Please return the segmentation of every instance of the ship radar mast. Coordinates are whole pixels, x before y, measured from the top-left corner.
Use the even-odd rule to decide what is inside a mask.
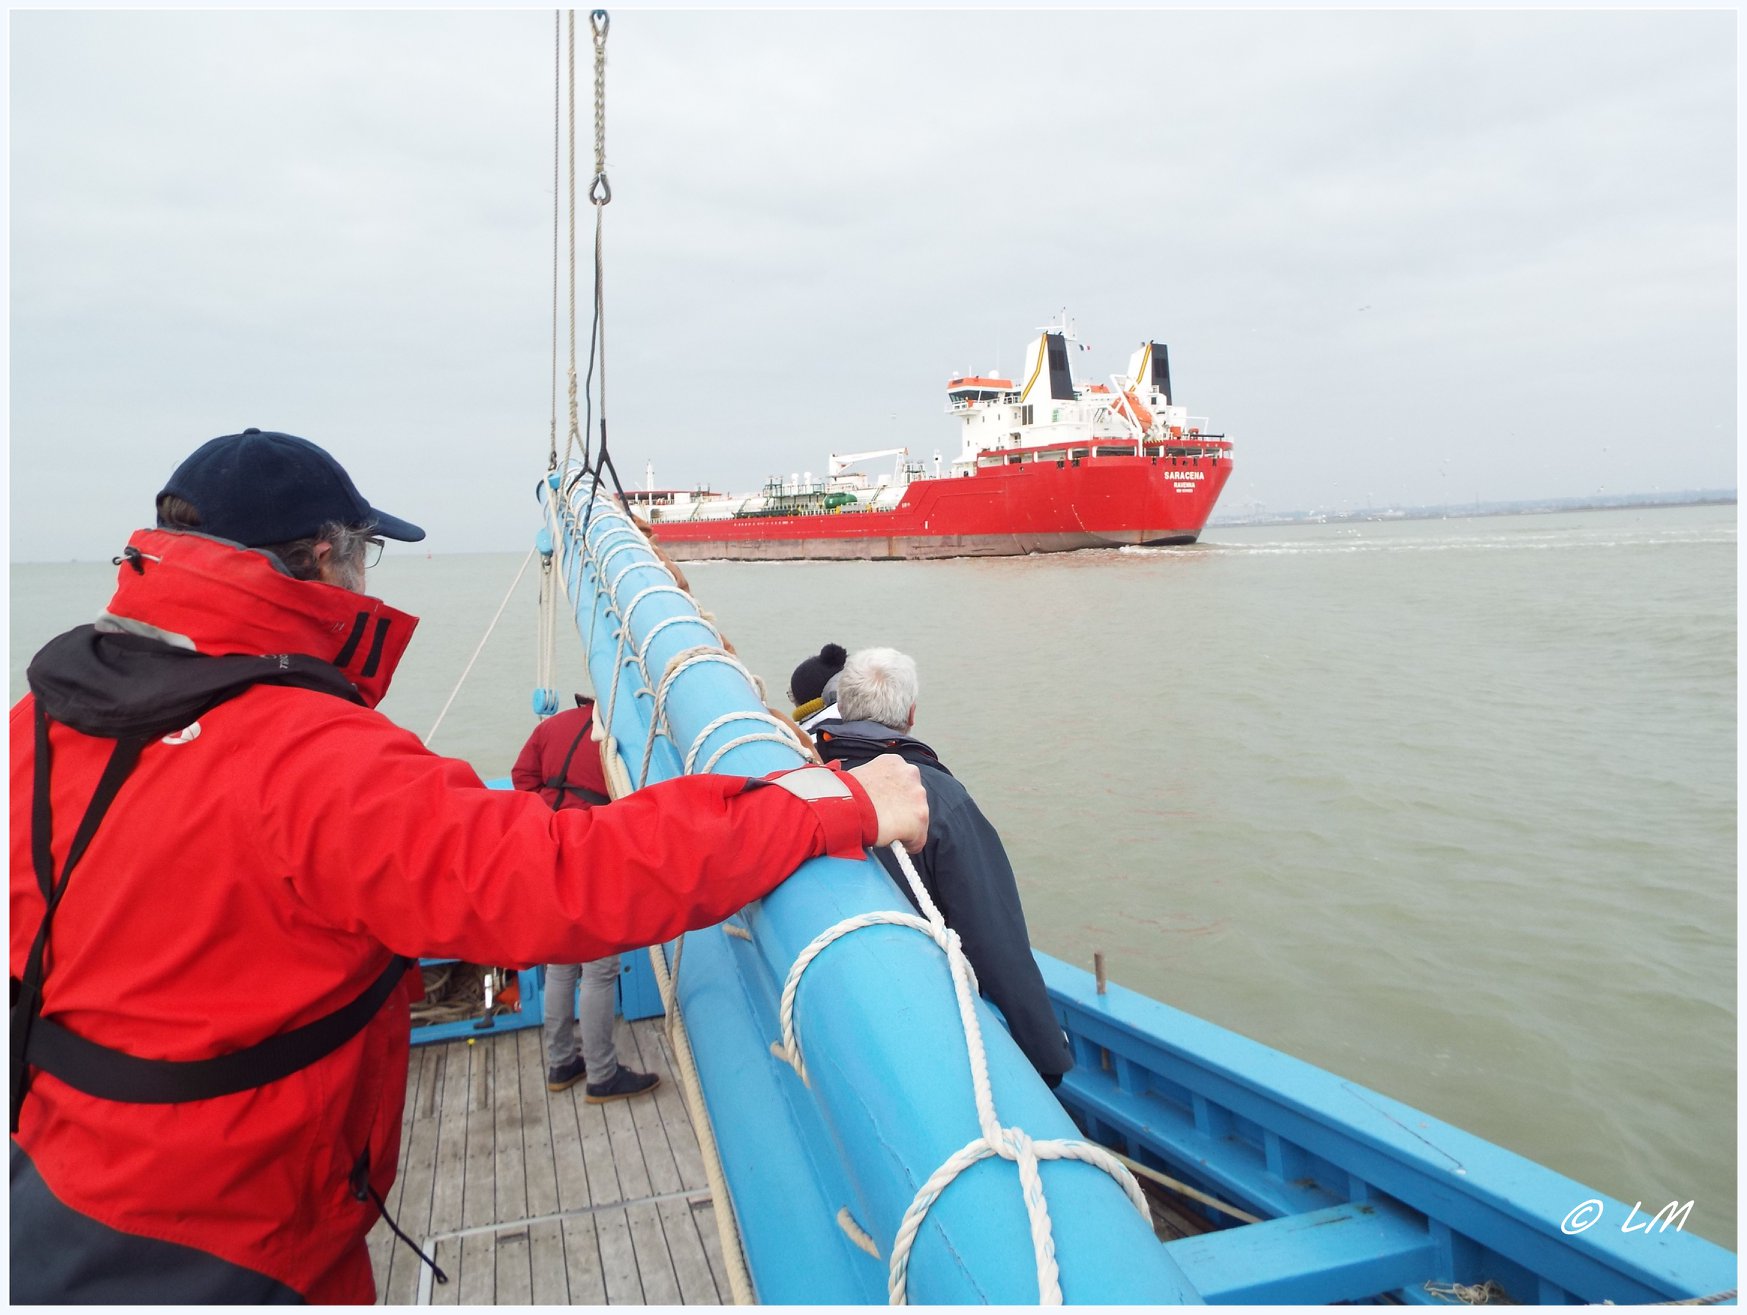
[[[1064,307],[1057,314],[1057,322],[1036,327],[1035,332],[1053,334],[1060,336],[1069,342],[1079,343],[1079,339],[1072,320]]]

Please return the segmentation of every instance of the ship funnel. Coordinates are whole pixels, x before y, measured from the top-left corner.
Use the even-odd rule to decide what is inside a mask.
[[[1034,403],[1045,400],[1074,400],[1074,393],[1065,338],[1060,333],[1044,332],[1028,346],[1024,375],[1025,381],[1020,398],[1021,403]]]
[[[1162,395],[1169,404],[1172,399],[1171,385],[1167,346],[1161,343],[1146,342],[1131,357],[1129,373],[1136,387],[1144,393],[1156,392]]]

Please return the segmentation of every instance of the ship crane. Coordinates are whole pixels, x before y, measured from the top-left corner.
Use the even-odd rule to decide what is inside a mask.
[[[828,463],[828,479],[835,480],[847,473],[850,467],[861,462],[886,457],[898,457],[893,477],[895,483],[906,483],[908,447],[901,447],[841,455],[831,453]]]

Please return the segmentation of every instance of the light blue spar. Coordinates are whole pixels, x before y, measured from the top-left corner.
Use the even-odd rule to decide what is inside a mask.
[[[676,987],[759,1301],[859,1303],[887,1301],[892,1244],[918,1190],[940,1166],[980,1135],[967,1053],[945,957],[931,940],[909,928],[873,925],[833,942],[807,969],[796,992],[795,1029],[806,1060],[807,1082],[770,1048],[780,1040],[779,1001],[790,967],[817,934],[844,919],[877,910],[910,912],[877,862],[813,859],[742,917],[750,940],[713,928],[686,936]],[[759,738],[722,750],[736,739],[772,729],[758,694],[736,664],[702,660],[666,680],[661,706],[668,730],[650,749],[650,722],[667,672],[681,654],[721,642],[622,513],[598,499],[582,540],[590,478],[571,466],[558,499],[559,474],[543,484],[598,702],[634,781],[668,779],[680,773],[689,754],[695,769],[759,777],[806,761],[794,744]],[[1037,1261],[1015,1164],[987,1158],[953,1180],[928,1211],[909,1259],[907,1296],[916,1303],[1032,1303],[1038,1299]],[[1068,1301],[1123,1305],[1194,1301],[1192,1290],[1117,1182],[1089,1164],[1055,1160],[1040,1168],[1062,1289]],[[1082,1137],[985,1004],[977,1003],[998,1119],[1038,1140]],[[843,1211],[879,1251],[878,1259],[858,1246],[838,1218]],[[747,714],[700,735],[730,712]]]

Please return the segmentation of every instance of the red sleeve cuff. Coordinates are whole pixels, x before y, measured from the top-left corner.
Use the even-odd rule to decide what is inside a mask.
[[[874,806],[861,783],[835,763],[827,767],[812,765],[786,771],[763,778],[767,783],[778,786],[806,803],[819,825],[824,855],[841,858],[858,858],[878,839],[878,819]]]

